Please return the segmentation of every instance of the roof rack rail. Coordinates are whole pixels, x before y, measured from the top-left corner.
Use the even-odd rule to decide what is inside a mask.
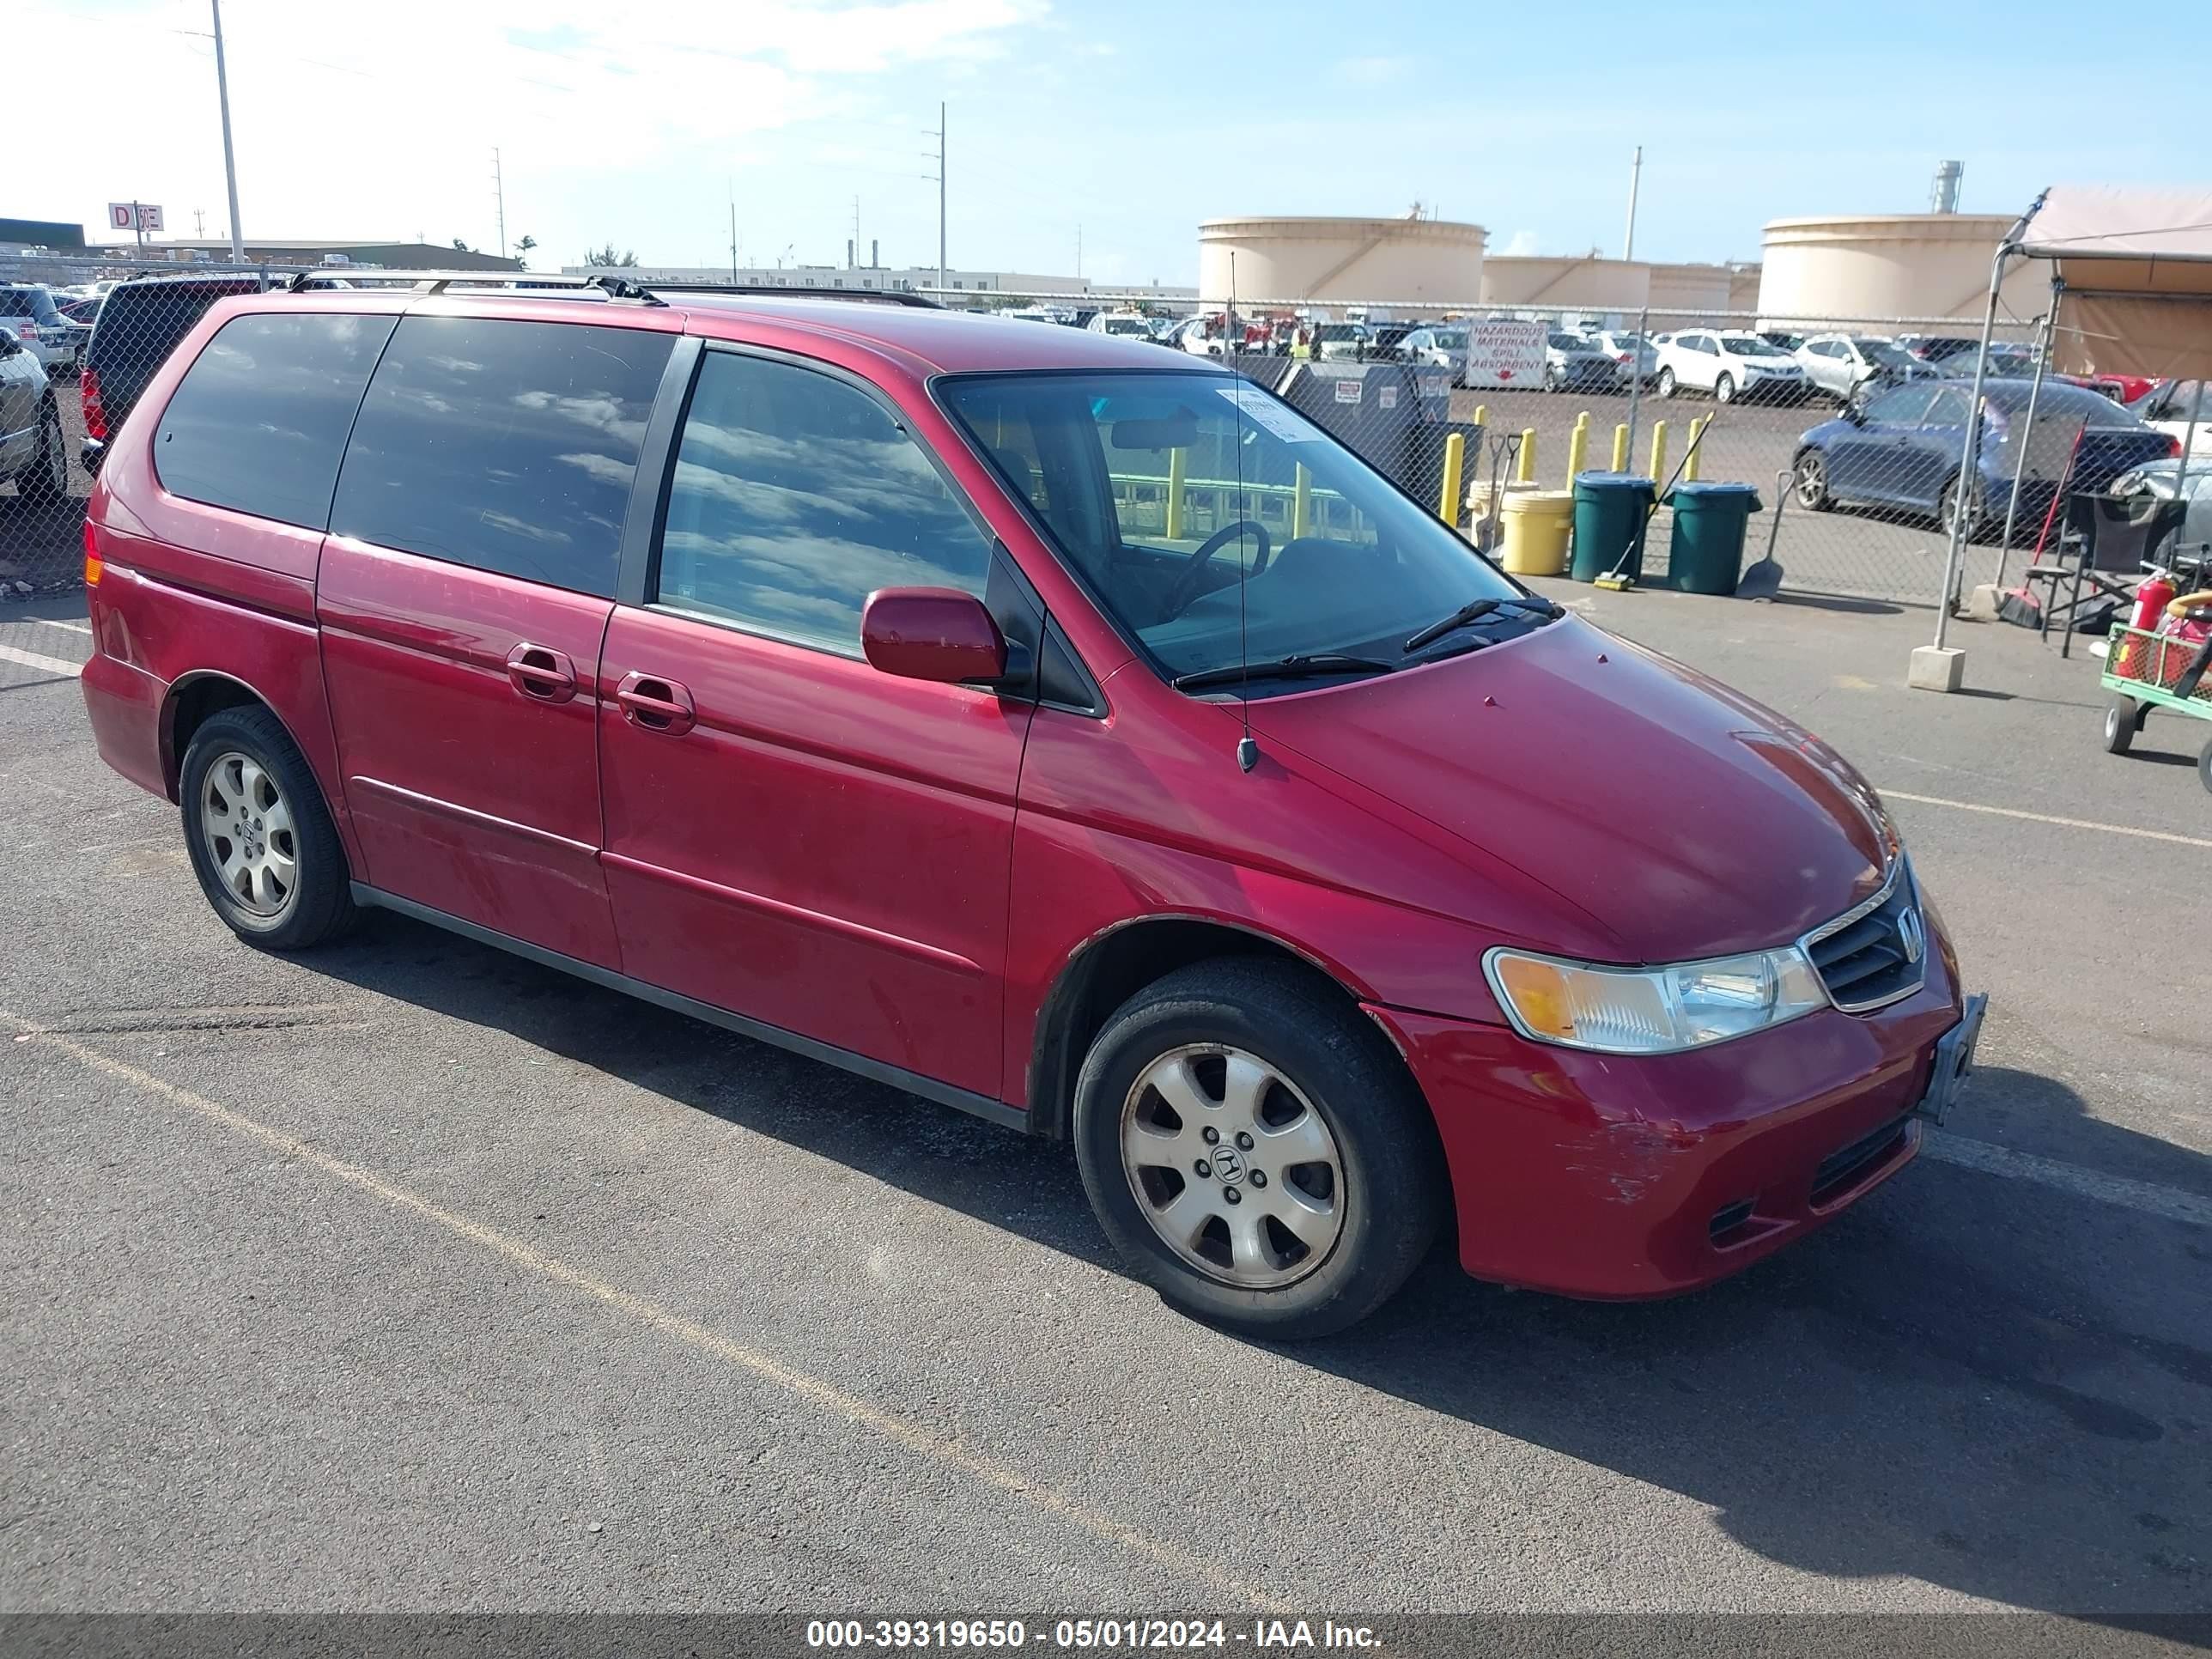
[[[444,295],[452,286],[546,291],[546,296],[623,300],[652,305],[666,304],[632,279],[608,276],[489,270],[431,270],[370,269],[348,265],[313,267],[298,271],[284,285],[288,292],[301,292],[339,281],[352,285],[372,283],[403,286],[428,295]]]
[[[697,282],[667,283],[649,282],[643,285],[653,291],[684,294],[724,294],[748,297],[836,300],[888,304],[913,308],[944,309],[938,302],[917,293],[891,289],[849,289],[815,286],[789,287],[763,283],[738,283]]]

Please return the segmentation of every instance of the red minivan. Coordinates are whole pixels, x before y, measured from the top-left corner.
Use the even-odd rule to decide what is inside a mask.
[[[1018,1128],[1071,1140],[1099,1222],[1137,1275],[1204,1319],[1280,1338],[1336,1330],[1383,1303],[1447,1226],[1470,1274],[1581,1297],[1647,1297],[1705,1285],[1807,1232],[1900,1169],[1966,1073],[1981,1012],[1875,793],[1827,746],[1768,710],[1533,596],[1288,404],[1224,370],[1110,336],[859,301],[495,288],[457,278],[400,292],[270,293],[216,304],[153,380],[106,458],[86,533],[95,653],[82,681],[100,752],[124,775],[173,801],[208,900],[246,942],[284,951],[331,939],[367,905],[390,908]]]

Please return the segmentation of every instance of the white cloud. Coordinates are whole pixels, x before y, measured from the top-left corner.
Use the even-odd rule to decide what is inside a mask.
[[[1535,232],[1527,229],[1518,229],[1512,233],[1503,246],[1492,251],[1504,257],[1531,257],[1539,252],[1539,240]]]

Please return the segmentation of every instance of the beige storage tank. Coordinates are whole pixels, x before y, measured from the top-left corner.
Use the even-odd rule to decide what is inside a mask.
[[[1650,269],[1649,289],[1652,329],[1658,331],[1681,327],[1704,314],[1731,310],[1731,291],[1737,268],[1721,264],[1677,263],[1653,264]]]
[[[1486,255],[1481,269],[1480,301],[1487,306],[1534,307],[1626,313],[1632,318],[1647,303],[1652,269],[1644,263],[1605,258],[1594,254],[1579,257]]]
[[[1241,306],[1249,303],[1358,301],[1417,302],[1434,306],[1471,306],[1480,301],[1486,232],[1477,225],[1425,218],[1229,217],[1206,221],[1200,227],[1200,295],[1218,303],[1233,289],[1231,255],[1234,253],[1233,288]]]
[[[1835,319],[1917,318],[1978,321],[1985,307],[1991,261],[2014,218],[2004,215],[1916,214],[1789,218],[1765,226],[1765,255],[1757,307],[1763,325],[1778,326]],[[2048,270],[2032,262],[2019,263],[2007,276],[2002,296],[2014,315],[2034,316],[2048,304]]]

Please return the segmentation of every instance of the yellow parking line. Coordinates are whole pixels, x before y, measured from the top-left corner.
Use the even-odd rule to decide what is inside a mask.
[[[1879,792],[1884,800],[1898,800],[2036,822],[2060,827],[2096,831],[2204,848],[2212,848],[2212,840],[2172,833],[1922,795],[1883,787]]]
[[[1037,1480],[951,1437],[851,1394],[533,1248],[492,1227],[453,1212],[280,1130],[0,1008],[0,1023],[26,1039],[57,1049],[90,1069],[179,1107],[289,1157],[633,1319],[660,1334],[721,1359],[835,1415],[843,1417],[920,1455],[956,1470],[1170,1571],[1272,1613],[1292,1616],[1297,1608],[1229,1577],[1207,1560],[1091,1508],[1057,1486]]]

